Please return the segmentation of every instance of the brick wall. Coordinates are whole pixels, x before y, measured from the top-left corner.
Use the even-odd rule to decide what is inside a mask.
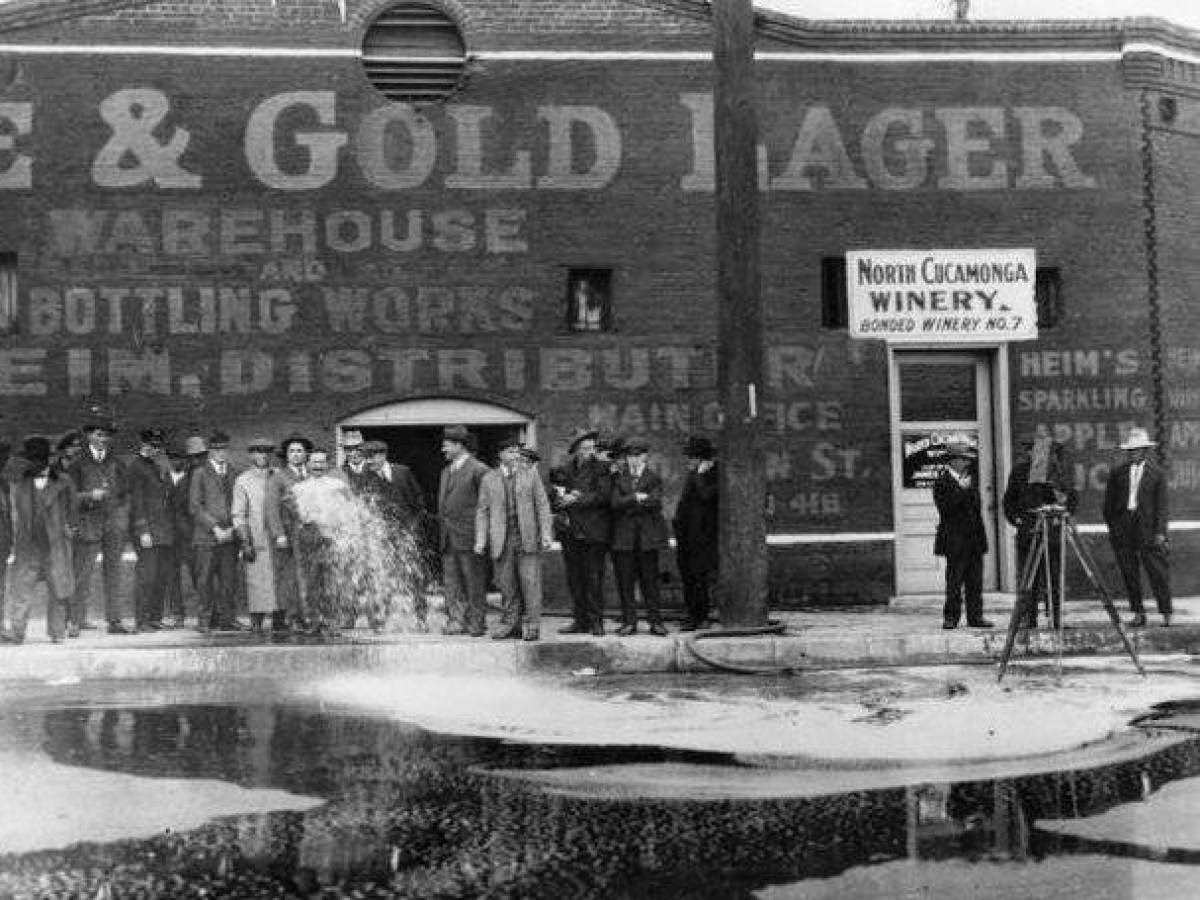
[[[583,421],[649,437],[663,462],[673,502],[683,469],[678,447],[688,432],[715,429],[712,208],[692,138],[712,73],[696,62],[486,61],[477,63],[452,109],[429,107],[390,144],[364,126],[383,106],[352,59],[29,56],[0,102],[33,104],[35,128],[19,145],[33,160],[33,186],[6,196],[17,213],[0,221],[0,241],[21,253],[21,305],[16,332],[0,339],[8,430],[59,432],[96,396],[113,403],[130,429],[151,420],[183,432],[221,423],[236,439],[302,428],[327,440],[336,424],[355,412],[410,397],[449,396],[496,402],[536,418],[548,463],[561,455],[569,428]],[[762,65],[761,132],[767,156],[762,272],[771,343],[764,392],[772,530],[815,535],[893,529],[886,356],[881,345],[820,328],[820,258],[858,248],[1031,246],[1064,276],[1065,318],[1036,342],[1009,349],[1013,430],[1037,424],[1061,437],[1073,453],[1084,521],[1097,521],[1104,471],[1124,422],[1146,420],[1151,371],[1146,312],[1137,103],[1110,64],[823,64],[795,61]],[[885,600],[891,590],[892,545],[886,541],[859,545],[809,544],[772,551],[778,597]],[[204,6],[203,27],[242,34],[275,16],[307,28],[331,15],[322,2],[169,4],[109,18],[149,35]],[[616,333],[582,336],[564,331],[562,308],[568,267],[613,268]],[[953,164],[945,116],[964,107],[994,111],[1001,126],[967,166],[977,175],[1007,171],[993,188],[963,191],[938,186]],[[1068,110],[1083,130],[1070,153],[1087,185],[1066,186],[1056,160],[1028,159],[1019,117],[1026,107]],[[538,46],[563,17],[525,0],[470,9],[478,34],[517,36]],[[699,26],[633,5],[592,3],[570,22],[639,42],[656,23],[685,36]],[[887,109],[911,110],[928,149],[910,158],[892,131],[873,171],[865,157],[871,123]],[[333,93],[331,119],[302,103],[280,113],[273,142],[248,125],[273,99],[294,91]],[[326,181],[301,189],[291,180],[310,169],[309,134],[346,136]],[[545,180],[604,168],[597,128],[620,135],[619,162],[594,187],[558,188]],[[592,126],[575,123],[570,167],[553,158],[547,117],[592,109]],[[477,161],[462,147],[467,106],[490,108]],[[412,129],[427,133],[433,149],[427,176],[412,179]],[[505,188],[461,187],[462,181],[513,172],[527,156],[529,177]],[[277,171],[274,187],[252,168],[246,141],[252,131]],[[150,160],[160,180],[120,186],[125,171]],[[806,151],[798,145],[816,115],[834,123]],[[415,214],[425,235],[419,248],[402,247]],[[1162,149],[1169,171],[1190,172],[1167,140]],[[1046,169],[1047,187],[1020,186],[1032,166]],[[286,230],[311,215],[310,247]],[[118,131],[138,155],[102,151]],[[915,166],[928,168],[906,188],[893,180]],[[187,148],[162,154],[183,128]],[[389,215],[392,250],[379,234]],[[147,91],[132,110],[128,90]],[[811,167],[791,165],[807,151]]]

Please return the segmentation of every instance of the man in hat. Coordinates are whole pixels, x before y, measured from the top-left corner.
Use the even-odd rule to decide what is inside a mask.
[[[454,425],[444,428],[441,450],[447,462],[440,475],[438,497],[439,542],[442,556],[446,609],[450,624],[448,633],[468,633],[477,637],[486,634],[486,571],[483,557],[475,553],[476,510],[478,506],[480,485],[489,468],[473,455],[475,445],[473,437],[463,425]]]
[[[267,615],[272,616],[272,628],[281,628],[283,624],[276,598],[276,585],[274,548],[266,532],[266,507],[268,500],[268,486],[272,477],[271,459],[275,449],[275,443],[266,437],[256,437],[251,440],[247,448],[252,465],[238,475],[234,483],[231,514],[239,539],[252,632],[257,636],[264,635],[264,620]]]
[[[1156,445],[1144,428],[1134,427],[1120,446],[1126,457],[1110,470],[1104,498],[1104,514],[1112,547],[1125,583],[1133,616],[1129,623],[1133,627],[1144,627],[1146,623],[1140,572],[1144,568],[1165,626],[1171,625],[1173,610],[1169,581],[1167,480],[1163,471],[1150,452]]]
[[[74,594],[69,617],[69,628],[76,630],[83,626],[87,613],[96,567],[101,566],[103,576],[104,608],[109,633],[128,633],[121,621],[120,572],[122,554],[127,543],[129,519],[127,472],[112,450],[112,437],[116,428],[108,418],[96,417],[89,421],[83,429],[86,447],[68,470],[80,508],[79,527],[74,549]]]
[[[360,495],[368,490],[372,474],[366,463],[364,448],[364,442],[361,432],[357,430],[347,430],[343,435],[342,445],[345,456],[343,471],[348,484],[353,492]]]
[[[136,627],[140,630],[159,630],[162,626],[163,607],[171,579],[178,581],[178,564],[174,546],[176,534],[167,473],[162,459],[165,437],[161,429],[151,428],[140,432],[138,450],[128,469],[132,527],[131,532],[137,549],[135,612]]]
[[[691,436],[684,445],[684,455],[687,461],[687,475],[673,519],[673,527],[676,543],[676,559],[682,584],[685,615],[682,630],[689,631],[704,627],[709,617],[718,570],[719,551],[718,538],[718,501],[719,485],[715,460],[715,449],[708,437]]]
[[[236,618],[238,543],[232,516],[233,486],[239,472],[228,460],[229,436],[221,431],[214,431],[208,440],[208,460],[192,473],[189,491],[189,509],[194,522],[193,545],[196,559],[197,589],[200,596],[198,630],[239,630]]]
[[[171,524],[172,540],[160,548],[160,555],[165,557],[164,565],[167,571],[164,582],[165,590],[163,597],[164,627],[181,628],[185,625],[186,609],[183,579],[185,570],[194,585],[192,540],[193,536],[193,523],[190,512],[190,484],[189,457],[183,444],[171,443],[166,450],[167,467],[164,477],[168,518]]]
[[[58,471],[63,472],[67,471],[83,452],[84,442],[82,431],[73,429],[65,433],[58,441],[55,447],[55,452],[52,463]]]
[[[1078,495],[1070,481],[1071,468],[1064,445],[1032,428],[1023,433],[1018,443],[1019,455],[1009,475],[1002,501],[1002,507],[1006,520],[1016,528],[1017,571],[1023,573],[1035,539],[1039,507],[1060,506],[1073,514],[1078,502]],[[1038,608],[1045,605],[1050,607],[1052,623],[1057,627],[1061,613],[1061,600],[1057,592],[1057,576],[1047,583],[1045,565],[1039,563],[1034,572],[1025,625],[1036,628]],[[1060,572],[1062,563],[1059,534],[1060,519],[1048,519],[1050,570],[1054,573]]]
[[[49,440],[34,436],[24,440],[22,454],[9,460],[3,470],[3,485],[13,529],[12,552],[14,560],[11,575],[13,589],[10,606],[10,630],[0,632],[0,640],[11,643],[23,643],[30,609],[39,580],[46,585],[48,595],[47,630],[52,642],[59,643],[67,634],[67,612],[74,590],[72,552],[72,540],[77,524],[77,507],[72,480],[51,466]]]
[[[281,632],[289,625],[300,633],[309,629],[306,578],[297,551],[301,525],[294,492],[295,486],[309,477],[308,458],[313,448],[312,440],[302,435],[292,434],[279,445],[284,458],[284,465],[274,471],[268,483],[264,522],[267,536],[274,548],[276,563],[276,601],[286,620],[284,625],[276,624]]]
[[[983,618],[982,578],[984,557],[988,549],[977,476],[974,471],[975,450],[966,444],[956,443],[947,446],[946,466],[939,474],[933,486],[933,498],[939,517],[933,553],[946,558],[943,629],[957,628],[965,600],[968,627],[991,628],[993,623]]]
[[[569,460],[550,474],[552,509],[555,515],[555,535],[560,543],[568,588],[572,603],[572,622],[560,629],[561,633],[590,633],[597,636],[604,635],[603,613],[604,605],[603,579],[605,562],[611,538],[611,476],[609,464],[598,457],[598,430],[585,427],[576,429],[568,444]]]
[[[476,516],[475,553],[481,556],[490,551],[495,577],[502,596],[502,616],[494,639],[522,638],[527,641],[538,641],[542,603],[542,581],[541,552],[549,550],[553,543],[550,505],[545,489],[535,470],[522,463],[522,444],[512,437],[500,444],[500,465],[485,473],[481,483]]]
[[[372,439],[364,442],[362,448],[368,469],[378,480],[373,488],[377,493],[381,514],[401,527],[415,530],[420,527],[420,520],[425,511],[425,502],[420,486],[410,468],[403,464],[391,462],[388,458],[389,449],[385,441]]]
[[[668,545],[667,527],[662,510],[663,479],[648,463],[649,444],[636,436],[625,443],[626,456],[613,480],[612,499],[613,516],[612,551],[618,589],[622,607],[623,625],[617,632],[623,637],[637,632],[637,614],[634,602],[634,584],[640,589],[649,629],[652,634],[664,636],[668,633],[663,624],[659,607],[659,551]]]

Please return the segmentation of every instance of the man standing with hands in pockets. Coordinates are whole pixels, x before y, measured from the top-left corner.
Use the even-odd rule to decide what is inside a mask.
[[[537,471],[522,463],[522,445],[515,439],[509,439],[500,445],[500,465],[482,475],[476,514],[475,553],[481,556],[490,550],[496,581],[502,594],[502,612],[500,626],[492,636],[496,640],[521,638],[527,641],[538,641],[542,601],[542,564],[540,553],[550,549],[552,542],[552,520],[548,497]]]
[[[1133,616],[1128,624],[1132,627],[1144,627],[1146,623],[1141,584],[1141,568],[1145,569],[1164,626],[1170,626],[1173,612],[1169,581],[1167,486],[1165,474],[1149,452],[1156,446],[1144,428],[1131,428],[1127,438],[1119,447],[1128,457],[1110,471],[1105,493],[1104,513],[1112,547],[1125,582]]]

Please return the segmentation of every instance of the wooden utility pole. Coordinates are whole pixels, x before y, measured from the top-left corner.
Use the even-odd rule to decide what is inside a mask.
[[[754,67],[754,12],[751,0],[713,0],[715,81],[714,94],[714,134],[717,256],[718,388],[724,416],[720,458],[720,579],[716,596],[723,627],[759,627],[767,625],[767,555],[764,511],[766,486],[759,411],[762,399],[763,341],[763,307],[760,288],[759,202]]]

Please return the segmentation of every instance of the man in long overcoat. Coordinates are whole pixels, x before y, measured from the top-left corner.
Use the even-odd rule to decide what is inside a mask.
[[[1104,514],[1112,547],[1125,582],[1133,617],[1128,624],[1134,627],[1144,627],[1146,623],[1141,582],[1141,569],[1145,570],[1165,627],[1171,624],[1173,609],[1169,580],[1167,480],[1163,471],[1150,454],[1155,445],[1144,428],[1132,428],[1127,438],[1120,446],[1128,457],[1110,471],[1105,493]]]
[[[973,471],[974,457],[971,447],[953,446],[948,449],[947,467],[940,472],[933,486],[933,499],[939,515],[939,522],[935,536],[934,553],[946,559],[943,629],[952,629],[958,626],[965,600],[967,624],[971,627],[988,628],[994,624],[983,618],[982,578],[984,557],[988,548],[986,533],[981,511],[981,501],[977,477]]]
[[[169,480],[162,461],[165,438],[161,429],[144,429],[140,434],[138,452],[128,467],[130,498],[131,532],[137,550],[135,614],[136,627],[140,630],[159,630],[162,626],[163,611],[171,580],[179,581],[178,560],[174,547],[176,535]]]
[[[710,440],[701,436],[692,436],[685,445],[684,454],[687,460],[688,472],[673,518],[673,527],[676,543],[676,559],[681,579],[686,616],[681,630],[688,631],[703,627],[708,620],[718,571],[719,551],[718,531],[719,515],[718,503],[719,485],[715,459],[715,448]]]
[[[276,597],[275,550],[268,537],[265,523],[269,484],[273,474],[270,462],[275,449],[275,443],[268,438],[258,437],[251,440],[247,448],[253,465],[240,473],[234,483],[231,514],[239,539],[252,633],[263,636],[265,616],[271,615],[273,631],[283,626]]]
[[[587,427],[575,430],[568,447],[570,459],[550,473],[552,509],[555,517],[555,535],[560,542],[569,593],[572,601],[573,620],[559,630],[563,633],[590,633],[601,637],[604,633],[603,615],[604,599],[603,590],[604,570],[612,536],[611,481],[610,465],[597,457],[598,431]]]
[[[75,489],[80,510],[79,527],[74,549],[74,594],[68,618],[71,628],[80,629],[86,615],[95,570],[98,565],[102,568],[105,612],[109,633],[128,633],[121,621],[121,557],[127,543],[129,521],[127,473],[111,447],[115,426],[108,418],[96,417],[83,427],[86,446],[68,470]]]
[[[443,573],[447,615],[450,623],[448,633],[468,633],[479,638],[486,633],[486,573],[484,559],[475,552],[476,511],[479,497],[479,487],[488,467],[473,455],[474,438],[466,428],[459,424],[443,429],[442,451],[447,463],[440,475],[438,497],[439,540],[443,563]]]
[[[13,565],[11,570],[10,631],[0,632],[0,640],[20,644],[25,640],[28,617],[38,582],[45,582],[48,596],[47,631],[52,642],[61,642],[64,636],[77,636],[78,630],[68,632],[67,613],[74,590],[73,539],[77,525],[77,505],[72,480],[50,465],[50,442],[44,438],[31,436],[24,441],[22,455],[10,458],[4,469],[4,487],[11,516]]]
[[[481,556],[490,551],[495,577],[502,596],[502,614],[498,628],[492,637],[496,639],[522,638],[529,642],[539,638],[542,603],[542,562],[540,554],[552,546],[553,530],[549,501],[543,484],[535,469],[522,463],[522,447],[519,441],[511,439],[500,445],[500,465],[484,474],[480,488],[476,517],[475,552]]]
[[[663,481],[658,471],[647,464],[649,445],[644,439],[634,437],[625,443],[626,456],[613,478],[611,501],[613,511],[612,552],[622,610],[623,624],[617,634],[624,636],[637,632],[637,613],[634,601],[634,585],[640,589],[650,632],[656,635],[666,635],[659,607],[659,552],[668,545],[668,532],[662,509]]]
[[[219,431],[212,434],[208,442],[208,460],[191,474],[189,508],[194,522],[193,539],[198,590],[201,602],[198,625],[199,630],[238,630],[236,619],[238,544],[232,517],[233,485],[239,472],[228,459],[229,436]]]

